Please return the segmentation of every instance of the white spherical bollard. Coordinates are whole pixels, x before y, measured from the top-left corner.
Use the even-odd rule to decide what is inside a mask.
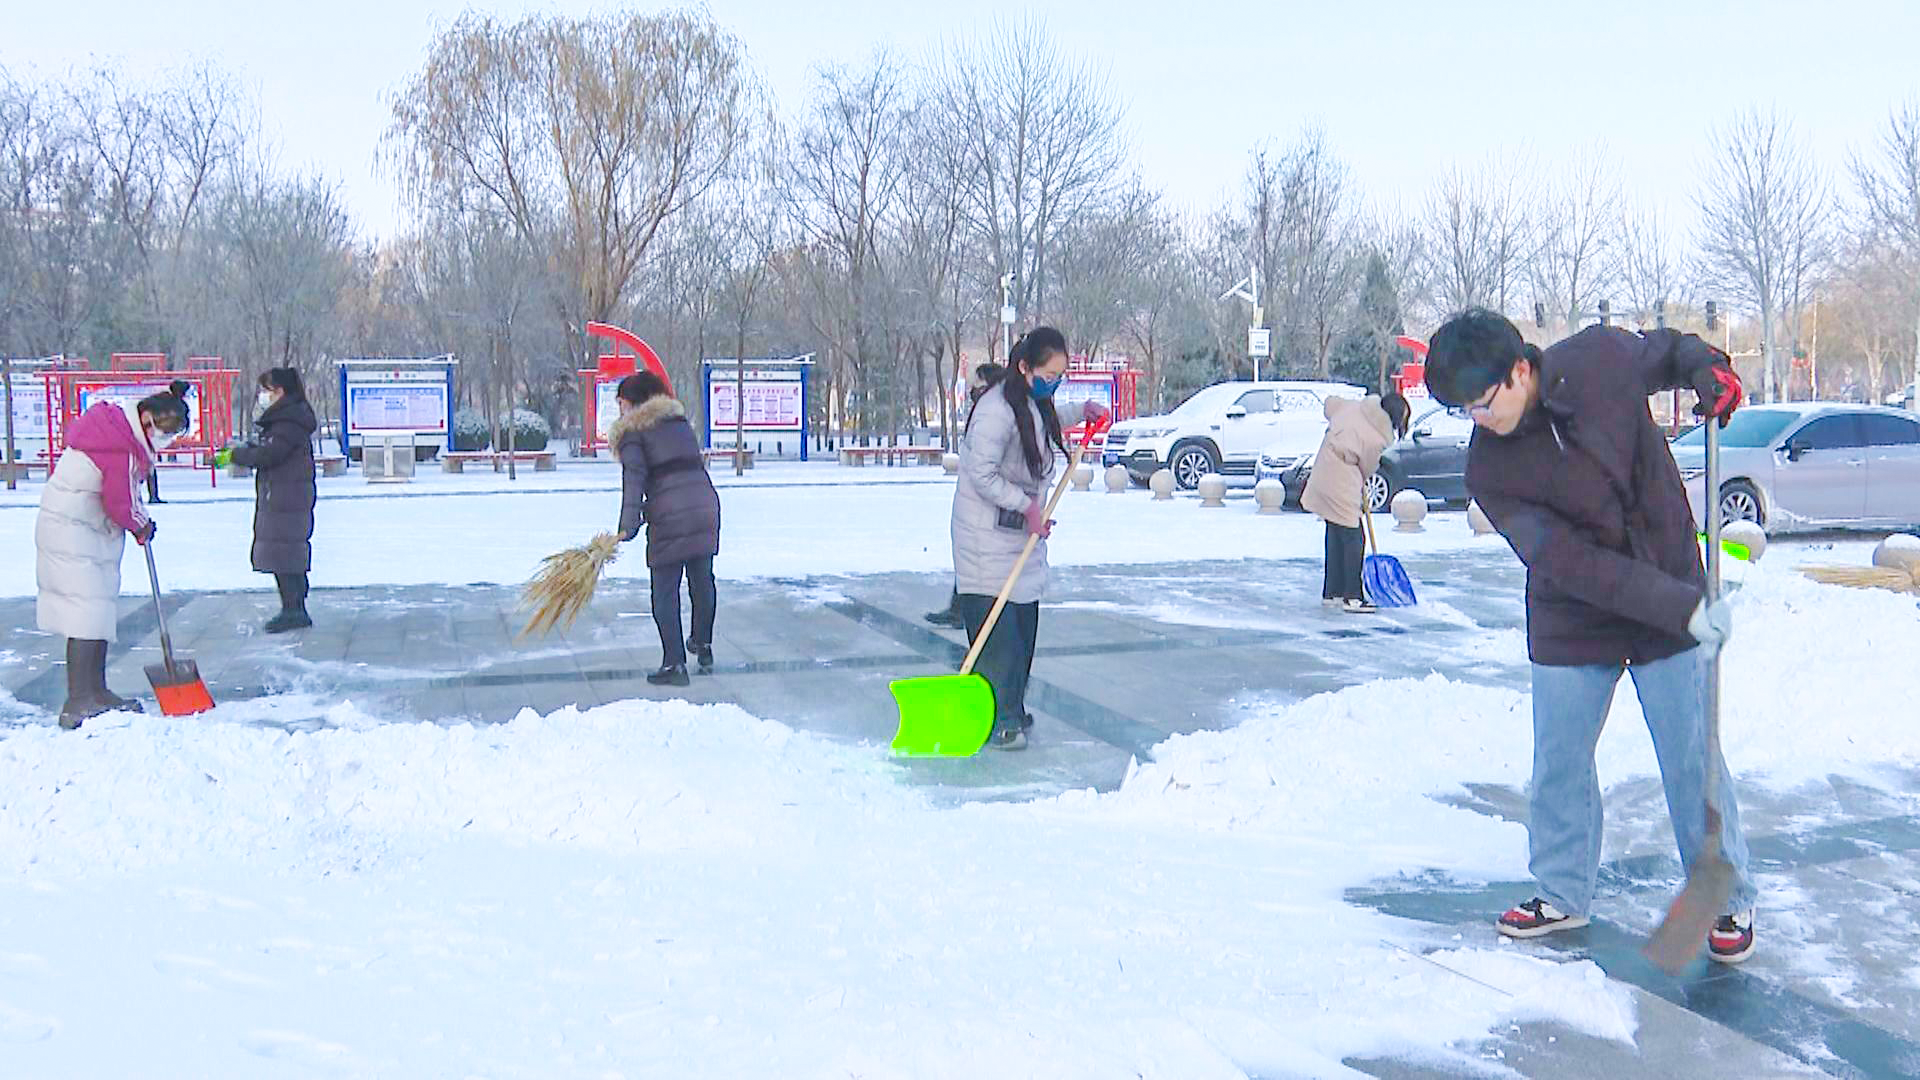
[[[1889,536],[1878,545],[1873,554],[1873,565],[1879,567],[1903,569],[1915,575],[1916,579],[1920,579],[1920,537],[1912,534],[1897,533]]]
[[[1745,546],[1749,552],[1749,561],[1755,563],[1760,561],[1767,549],[1767,537],[1762,527],[1752,521],[1739,521],[1724,525],[1721,532],[1722,540]]]
[[[1170,470],[1162,468],[1154,472],[1149,481],[1149,486],[1153,494],[1153,499],[1159,501],[1172,499],[1175,486],[1174,477]]]
[[[1418,533],[1425,531],[1422,523],[1428,512],[1426,496],[1417,490],[1409,488],[1401,491],[1392,498],[1390,510],[1397,523],[1395,532]]]
[[[1073,491],[1090,491],[1094,475],[1093,466],[1083,463],[1074,468],[1070,480]]]
[[[948,452],[942,456],[942,466],[946,475],[957,475],[959,470],[961,460],[959,454]]]
[[[1128,471],[1124,466],[1117,464],[1106,468],[1105,473],[1105,485],[1108,494],[1121,494],[1126,492],[1131,482]]]
[[[1270,477],[1258,481],[1254,488],[1254,499],[1258,506],[1257,513],[1264,515],[1277,515],[1283,512],[1285,497],[1285,486],[1278,480]]]
[[[1201,505],[1208,508],[1223,508],[1226,485],[1225,479],[1218,474],[1210,473],[1203,476],[1198,483],[1197,488],[1202,500]]]
[[[1468,521],[1474,535],[1479,536],[1491,535],[1496,532],[1492,523],[1476,500],[1469,502],[1467,513]]]

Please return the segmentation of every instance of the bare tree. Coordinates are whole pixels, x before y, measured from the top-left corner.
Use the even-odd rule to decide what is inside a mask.
[[[1125,173],[1120,104],[1097,67],[1062,56],[1039,22],[1023,22],[1002,28],[988,37],[950,47],[936,60],[932,94],[942,122],[965,139],[967,167],[958,177],[972,228],[992,260],[993,279],[1014,272],[1014,303],[1029,323],[1050,317],[1053,308],[1052,260],[1062,234],[1083,215],[1107,203]]]
[[[1581,327],[1583,313],[1593,309],[1619,279],[1620,253],[1615,243],[1621,199],[1620,183],[1601,146],[1593,146],[1571,161],[1540,204],[1529,266],[1536,301],[1561,320],[1568,333]]]
[[[1615,224],[1614,248],[1617,253],[1617,279],[1625,300],[1635,313],[1653,312],[1663,303],[1671,304],[1680,297],[1682,285],[1679,260],[1673,248],[1673,238],[1658,210],[1647,206],[1625,206]]]
[[[896,358],[886,355],[883,321],[875,312],[885,285],[882,263],[882,227],[897,207],[900,187],[908,171],[902,159],[904,135],[914,115],[903,66],[895,56],[882,51],[859,69],[828,67],[819,72],[812,105],[796,139],[786,184],[802,234],[829,262],[814,267],[830,272],[812,279],[831,296],[830,310],[839,313],[827,329],[840,355],[851,367],[856,398],[855,420],[866,433],[877,419],[873,405],[884,405],[890,412],[895,402],[887,377]]]
[[[1776,401],[1781,380],[1779,333],[1797,325],[1798,311],[1811,277],[1827,256],[1829,205],[1828,185],[1789,123],[1775,112],[1751,111],[1715,132],[1716,151],[1698,199],[1701,215],[1700,253],[1710,281],[1759,314],[1762,336],[1763,398]]]
[[[1916,316],[1914,334],[1916,355],[1920,355],[1920,106],[1910,101],[1891,112],[1881,138],[1879,162],[1875,163],[1857,154],[1851,158],[1851,170],[1865,207],[1865,224],[1868,230],[1883,233],[1902,255],[1906,285]]]
[[[481,192],[511,220],[523,239],[555,254],[571,287],[566,304],[575,323],[609,318],[626,297],[664,223],[719,181],[745,137],[751,93],[741,46],[704,15],[677,13],[574,19],[532,15],[510,25],[468,12],[435,41],[424,67],[396,96],[386,146],[418,202],[449,186]]]
[[[1522,158],[1490,162],[1472,173],[1455,166],[1428,197],[1424,225],[1430,277],[1437,297],[1449,312],[1471,306],[1484,306],[1505,312],[1510,309],[1515,283],[1528,259],[1533,235],[1532,191],[1522,185],[1531,172]]]

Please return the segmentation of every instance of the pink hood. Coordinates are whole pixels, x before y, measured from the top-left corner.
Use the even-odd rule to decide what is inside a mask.
[[[141,531],[147,523],[147,515],[136,494],[136,486],[152,468],[153,451],[138,423],[134,407],[108,401],[94,404],[78,417],[63,435],[67,448],[85,452],[102,474],[102,502],[108,517],[130,531]]]

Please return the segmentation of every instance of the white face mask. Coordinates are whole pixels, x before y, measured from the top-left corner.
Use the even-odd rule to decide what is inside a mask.
[[[263,389],[256,394],[256,403],[259,410],[264,411],[274,403],[275,399],[271,391]]]
[[[147,432],[149,442],[155,450],[164,450],[172,444],[177,437],[177,433],[167,433],[153,427],[149,426]]]

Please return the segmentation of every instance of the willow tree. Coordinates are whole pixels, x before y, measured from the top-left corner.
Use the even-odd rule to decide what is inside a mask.
[[[742,46],[703,13],[624,14],[583,18],[530,15],[509,23],[469,11],[435,40],[424,65],[396,94],[384,150],[415,200],[423,204],[453,189],[497,206],[531,248],[544,254],[566,294],[557,299],[571,324],[608,319],[622,307],[663,225],[725,176],[750,127],[752,84]]]

